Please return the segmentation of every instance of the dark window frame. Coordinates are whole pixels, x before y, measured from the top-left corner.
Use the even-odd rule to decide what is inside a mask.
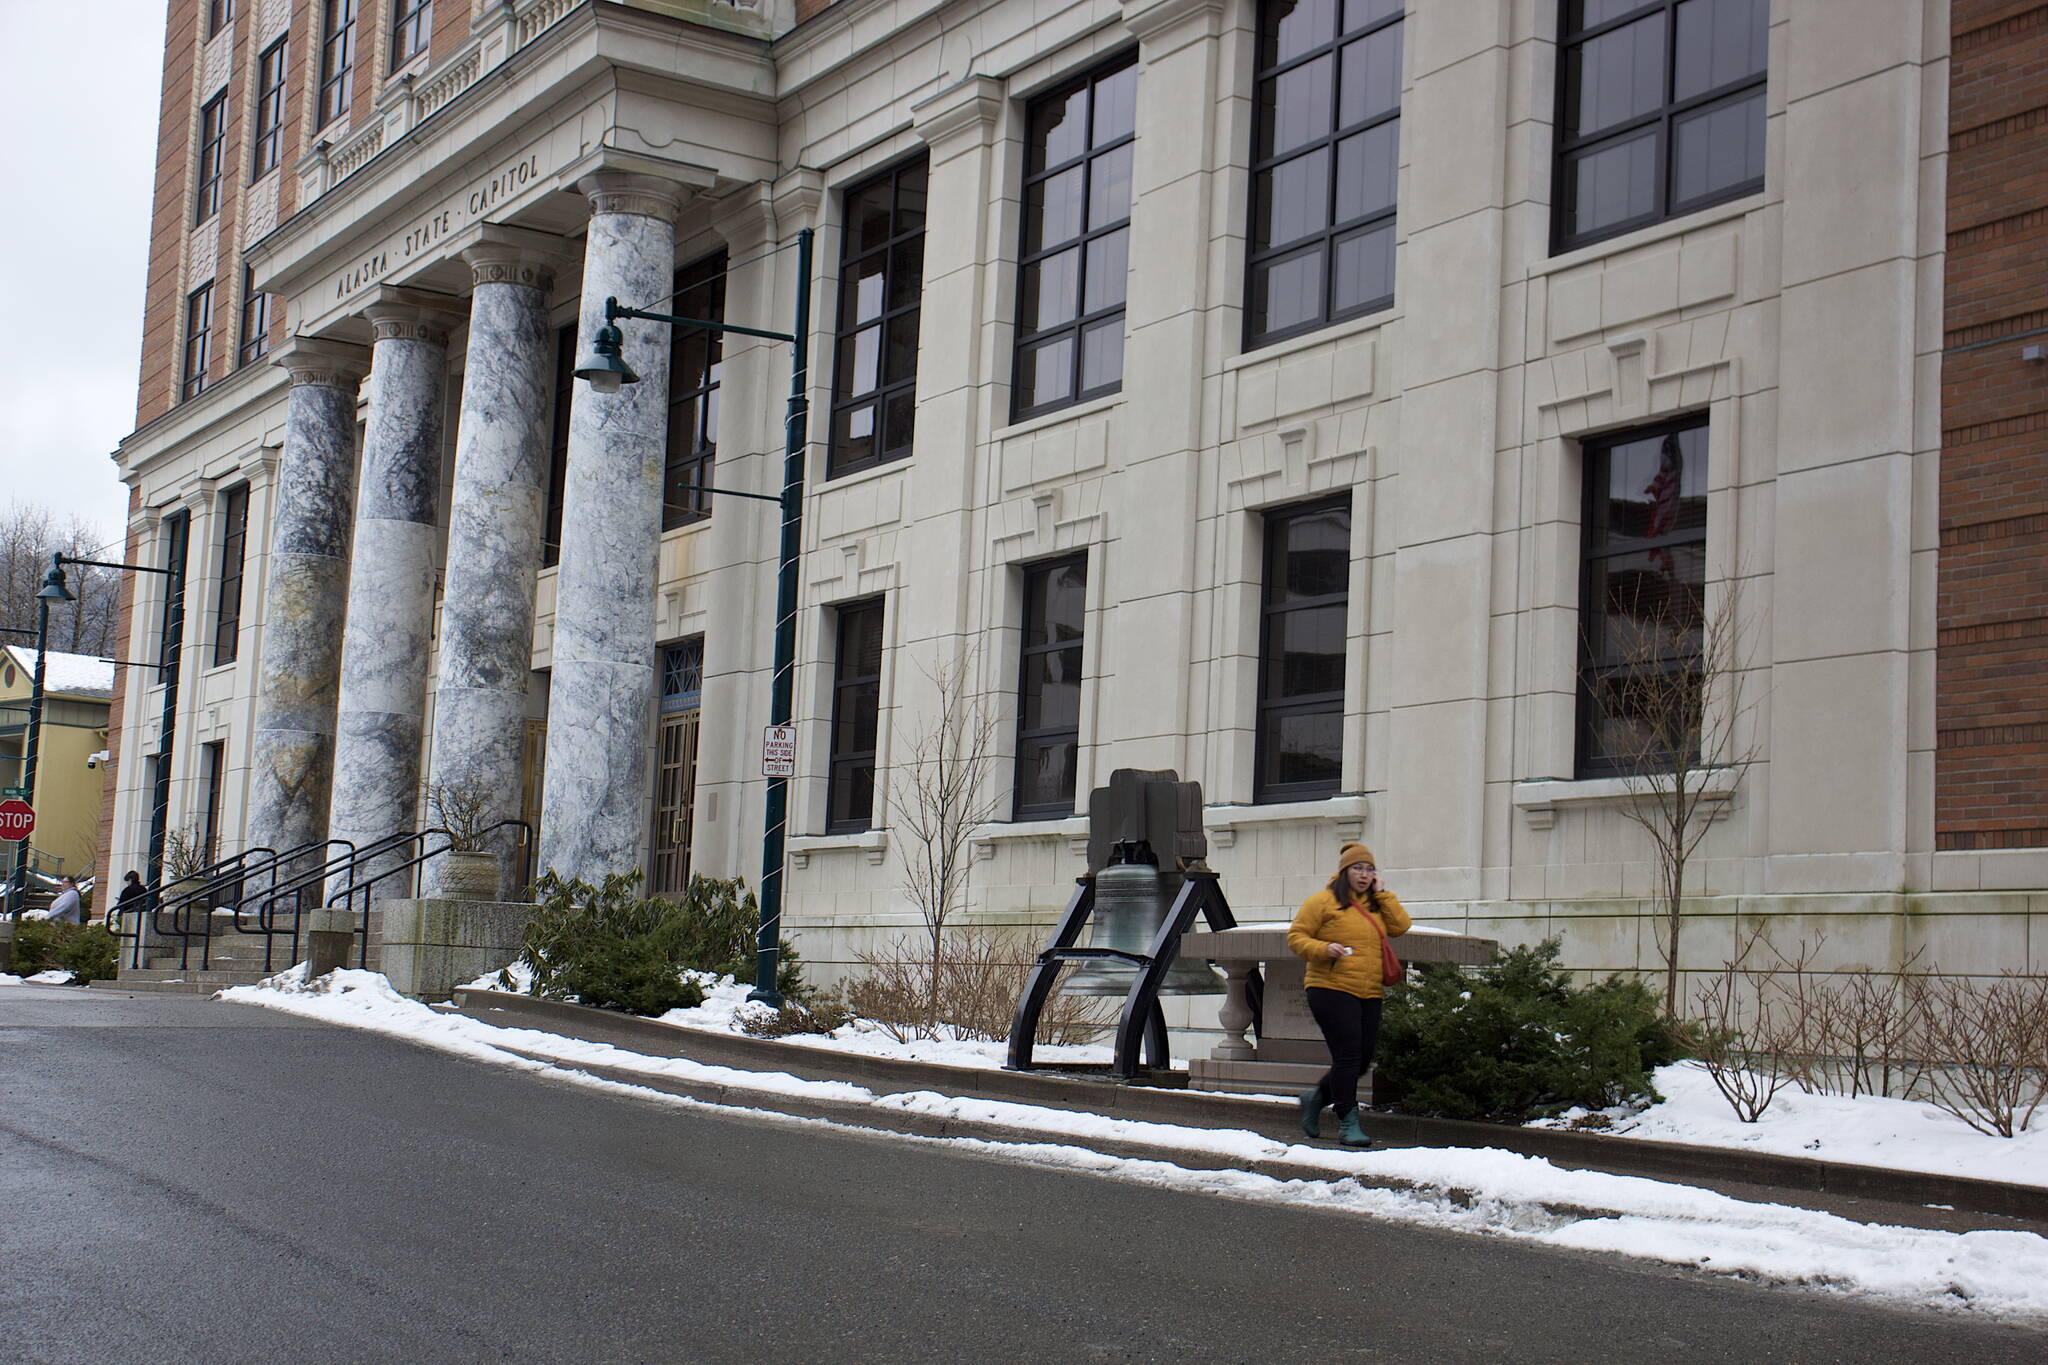
[[[1350,674],[1349,608],[1350,596],[1349,551],[1352,529],[1353,501],[1348,491],[1342,495],[1270,509],[1263,514],[1260,592],[1260,624],[1254,736],[1254,803],[1264,804],[1321,799],[1341,793],[1341,736],[1345,701],[1344,685],[1332,691],[1272,697],[1269,693],[1275,618],[1285,615],[1337,606],[1345,609],[1347,625],[1344,649],[1344,677]],[[1284,581],[1283,540],[1279,532],[1288,522],[1326,514],[1336,510],[1345,514],[1347,546],[1344,590],[1276,604],[1276,584]],[[1340,774],[1326,781],[1282,782],[1267,779],[1273,756],[1267,749],[1268,717],[1281,714],[1300,715],[1333,714],[1339,718],[1339,747],[1336,757]]]
[[[255,122],[251,169],[251,179],[260,177],[279,165],[285,116],[286,84],[289,66],[288,35],[279,38],[261,53],[258,60],[256,98],[254,102]]]
[[[265,357],[270,350],[269,335],[273,319],[273,296],[255,288],[253,267],[245,266],[240,324],[240,339],[237,353],[238,365],[245,366]]]
[[[203,744],[205,814],[203,833],[204,860],[208,865],[217,862],[221,856],[221,827],[224,803],[226,756],[226,741],[216,741]]]
[[[410,63],[431,46],[433,0],[393,0],[392,12],[390,68],[395,71]]]
[[[1332,261],[1340,240],[1362,239],[1382,229],[1397,233],[1398,201],[1399,131],[1395,132],[1396,191],[1388,205],[1337,221],[1342,164],[1337,145],[1390,123],[1398,125],[1403,115],[1400,84],[1405,70],[1406,6],[1348,29],[1343,26],[1343,0],[1332,0],[1337,10],[1336,30],[1329,41],[1282,59],[1271,51],[1272,31],[1279,18],[1272,3],[1259,4],[1255,46],[1245,248],[1242,345],[1249,352],[1393,307],[1398,286],[1390,268],[1386,293],[1341,308],[1332,306],[1335,277]],[[1262,243],[1258,220],[1262,177],[1275,169],[1320,153],[1328,156],[1324,224],[1320,232],[1289,239],[1277,245]],[[1261,87],[1327,57],[1338,76],[1329,82],[1329,108],[1322,132],[1263,158],[1258,154],[1266,129]],[[1344,83],[1341,78],[1342,49],[1398,27],[1402,56],[1391,107],[1340,125]],[[1312,255],[1320,256],[1319,306],[1316,316],[1300,322],[1260,330],[1254,304],[1261,266]]]
[[[213,316],[213,282],[209,281],[187,295],[186,326],[183,350],[180,390],[181,402],[196,398],[210,387],[209,374]]]
[[[1681,100],[1674,99],[1678,54],[1677,9],[1686,0],[1644,0],[1624,12],[1592,25],[1574,25],[1573,16],[1582,13],[1583,0],[1559,0],[1554,124],[1555,146],[1552,162],[1552,255],[1563,253],[1760,192],[1766,186],[1764,175],[1681,201],[1674,198],[1672,151],[1675,124],[1682,118],[1722,105],[1732,106],[1768,87],[1768,19],[1766,23],[1766,60],[1762,70]],[[1664,14],[1663,104],[1591,134],[1568,138],[1566,130],[1577,87],[1571,56],[1589,42],[1639,22],[1660,11]],[[1655,204],[1650,211],[1593,230],[1572,231],[1571,167],[1577,154],[1608,144],[1620,145],[1651,127],[1656,128],[1654,158]]]
[[[577,362],[578,323],[572,322],[556,330],[556,359],[551,420],[548,473],[541,554],[542,568],[559,565],[566,490],[567,460],[575,384],[574,372]]]
[[[247,539],[247,517],[250,489],[246,482],[221,492],[221,567],[216,592],[213,667],[236,663],[239,649],[239,630],[245,574]]]
[[[162,679],[164,670],[171,666],[173,654],[181,651],[185,606],[186,568],[189,551],[190,511],[181,509],[165,515],[162,523],[163,567],[174,572],[165,579],[166,589],[159,621],[158,660],[158,680]]]
[[[662,529],[666,531],[705,521],[712,516],[714,500],[710,492],[681,490],[676,485],[714,486],[719,398],[723,360],[723,334],[713,329],[678,328],[673,331],[670,387],[663,486]],[[717,322],[725,319],[727,254],[722,248],[675,272],[671,308],[676,315]]]
[[[923,152],[847,186],[839,195],[843,213],[859,195],[886,181],[890,187],[890,232],[883,242],[858,250],[850,227],[843,219],[835,328],[833,396],[827,438],[826,480],[832,479],[910,457],[914,449],[917,355],[920,349],[925,214],[920,212],[916,228],[902,228],[905,179],[915,175],[922,183],[917,193],[929,196],[929,155]],[[848,315],[849,281],[854,266],[877,259],[881,261],[881,309],[871,318],[855,320]],[[876,333],[876,386],[856,392],[848,390],[850,346],[864,331]],[[888,338],[891,328],[908,318],[918,342],[911,347],[910,374],[897,376],[890,370]],[[915,244],[918,280],[908,302],[891,308],[888,301],[898,286],[897,252]],[[870,436],[865,454],[845,456],[853,438],[842,429],[863,407],[869,410]],[[907,400],[910,431],[900,446],[884,445],[891,432],[887,415],[894,404]]]
[[[1092,222],[1094,170],[1100,160],[1136,143],[1135,118],[1131,129],[1098,144],[1094,139],[1097,89],[1107,80],[1130,71],[1135,81],[1139,55],[1131,50],[1099,64],[1030,100],[1026,112],[1027,159],[1035,154],[1038,118],[1085,90],[1087,96],[1082,116],[1087,123],[1081,151],[1063,160],[1027,171],[1022,188],[1018,254],[1018,317],[1012,352],[1012,421],[1026,420],[1121,391],[1128,289],[1129,194],[1120,218]],[[1027,274],[1034,266],[1068,251],[1075,251],[1073,317],[1035,330],[1026,330],[1023,313]],[[1034,222],[1033,190],[1076,169],[1080,170],[1080,228],[1076,234],[1053,241],[1043,240],[1042,205]],[[1090,245],[1121,232],[1126,235],[1125,276],[1119,280],[1114,301],[1087,312]],[[1026,402],[1025,369],[1028,352],[1055,347],[1063,337],[1070,341],[1066,395],[1035,404]],[[1116,325],[1117,379],[1090,387],[1084,386],[1084,336],[1103,329],[1114,320]],[[1035,226],[1041,238],[1036,250],[1030,248]]]
[[[320,52],[318,97],[315,108],[315,130],[324,128],[349,113],[355,60],[355,40],[357,16],[356,0],[324,0],[322,11],[322,38]]]
[[[879,749],[853,749],[845,743],[854,721],[844,702],[849,695],[872,688],[875,714],[867,718],[879,746],[880,690],[887,650],[885,598],[876,597],[838,605],[834,610],[835,647],[827,779],[827,834],[854,833],[871,829]],[[853,636],[871,618],[879,639],[874,673],[850,673],[854,661]],[[864,799],[865,811],[857,810],[858,803],[841,802],[842,793],[852,793],[852,785],[842,781],[842,772],[857,773],[864,765],[868,774],[865,790],[857,794]]]
[[[1697,546],[1703,561],[1708,547],[1708,524],[1656,536],[1632,538],[1624,548],[1612,548],[1594,541],[1594,528],[1605,523],[1596,510],[1596,501],[1607,484],[1611,453],[1618,446],[1663,439],[1689,430],[1712,431],[1708,413],[1704,412],[1582,439],[1580,443],[1582,488],[1578,591],[1579,636],[1574,719],[1574,777],[1578,780],[1640,775],[1640,770],[1628,763],[1595,753],[1596,713],[1600,712],[1594,685],[1604,676],[1618,672],[1627,665],[1605,657],[1604,643],[1592,622],[1600,618],[1593,600],[1596,562],[1610,558]],[[1677,658],[1665,661],[1681,667],[1698,667],[1700,660],[1696,654],[1689,659]]]
[[[209,21],[206,35],[209,39],[216,36],[233,22],[236,16],[235,0],[209,0],[208,7]]]
[[[1039,658],[1076,650],[1081,657],[1075,680],[1078,688],[1086,678],[1086,577],[1088,557],[1085,552],[1024,565],[1024,628],[1020,648],[1015,757],[1013,761],[1012,806],[1014,820],[1061,818],[1075,813],[1076,789],[1070,786],[1064,801],[1026,802],[1025,797],[1026,752],[1034,745],[1066,737],[1073,741],[1078,762],[1080,724],[1078,715],[1073,726],[1027,726],[1032,713],[1033,662]],[[1035,646],[1029,641],[1030,624],[1043,614],[1041,592],[1052,574],[1079,566],[1082,576],[1082,602],[1078,633],[1070,638],[1049,639]]]
[[[229,92],[224,90],[201,106],[199,125],[199,153],[195,184],[193,225],[202,225],[219,213],[222,204],[227,125],[229,116]]]

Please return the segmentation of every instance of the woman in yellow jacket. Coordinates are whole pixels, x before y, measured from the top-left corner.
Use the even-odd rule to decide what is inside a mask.
[[[1302,1130],[1311,1138],[1320,1138],[1322,1109],[1334,1106],[1339,1118],[1339,1142],[1352,1147],[1371,1147],[1358,1116],[1356,1096],[1359,1076],[1370,1066],[1376,1046],[1382,1007],[1382,935],[1399,936],[1413,923],[1398,899],[1381,881],[1371,851],[1359,843],[1345,843],[1340,852],[1337,874],[1326,888],[1305,900],[1291,923],[1288,939],[1291,950],[1306,961],[1305,981],[1308,1006],[1324,1036],[1331,1055],[1331,1068],[1312,1090],[1300,1096]]]

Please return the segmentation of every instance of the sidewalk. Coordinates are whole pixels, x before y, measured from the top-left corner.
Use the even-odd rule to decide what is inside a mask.
[[[682,1059],[759,1076],[712,1083],[600,1065],[577,1066],[603,1078],[707,1101],[897,1133],[1011,1143],[1079,1145],[1108,1157],[1162,1161],[1190,1169],[1244,1170],[1282,1180],[1327,1180],[1352,1173],[1306,1160],[1246,1160],[1232,1152],[1228,1134],[1248,1132],[1305,1150],[1292,1101],[1139,1086],[1043,1071],[1021,1073],[870,1056],[694,1028],[496,991],[459,988],[452,1011],[495,1026],[531,1029],[656,1057]],[[1744,1201],[1793,1205],[1866,1223],[1957,1232],[1992,1229],[2048,1234],[2048,1188],[1554,1129],[1536,1129],[1369,1113],[1364,1124],[1381,1147],[1488,1148],[1548,1159],[1556,1167],[1642,1177],[1706,1188]],[[927,1114],[868,1101],[787,1094],[772,1084],[776,1074],[814,1082],[843,1082],[881,1094],[923,1092],[1196,1131],[1074,1135],[1005,1121],[999,1109],[984,1118]],[[506,1047],[538,1061],[555,1058]]]

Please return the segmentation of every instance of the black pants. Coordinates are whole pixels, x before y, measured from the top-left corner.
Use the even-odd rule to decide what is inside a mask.
[[[1313,987],[1306,990],[1308,1006],[1325,1039],[1331,1055],[1331,1066],[1321,1082],[1340,1116],[1356,1106],[1358,1077],[1370,1066],[1375,1052],[1383,1002],[1380,998],[1363,999],[1335,989]]]

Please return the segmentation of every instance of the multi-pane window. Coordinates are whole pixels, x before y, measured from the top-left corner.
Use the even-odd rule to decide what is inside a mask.
[[[256,289],[253,268],[244,267],[238,364],[247,365],[265,356],[269,349],[269,335],[273,314],[273,297]]]
[[[1555,240],[1559,251],[1759,190],[1763,184],[1769,0],[1565,0],[1560,61]]]
[[[1340,786],[1347,627],[1351,516],[1348,499],[1273,512],[1266,515],[1255,795],[1260,802],[1308,799],[1336,794]]]
[[[1586,495],[1582,532],[1581,651],[1578,704],[1577,773],[1581,778],[1635,773],[1668,761],[1682,745],[1696,755],[1705,590],[1708,462],[1706,421],[1699,418],[1583,442]]]
[[[719,386],[722,367],[722,334],[714,330],[693,328],[674,331],[663,499],[663,528],[670,529],[700,521],[712,515],[712,495],[704,490],[713,485],[718,423]],[[679,316],[717,322],[724,318],[726,257],[723,251],[685,268],[675,276],[673,312]]]
[[[1268,0],[1260,7],[1248,254],[1245,345],[1254,347],[1387,307],[1392,303],[1404,15],[1400,0]]]
[[[432,13],[432,0],[395,0],[392,36],[391,63],[394,69],[404,64],[427,49],[431,39]]]
[[[1027,568],[1025,575],[1025,607],[1019,699],[1014,810],[1017,818],[1059,816],[1073,812],[1076,791],[1086,587],[1086,559],[1079,557]]]
[[[236,11],[235,0],[208,0],[208,22],[207,33],[209,38],[219,33],[233,21]]]
[[[287,39],[281,38],[259,56],[251,177],[260,177],[279,164],[284,120],[287,65]]]
[[[249,486],[243,483],[221,494],[222,537],[220,574],[217,593],[213,664],[219,666],[235,662],[238,656],[239,630],[244,574]]]
[[[189,512],[181,510],[163,517],[161,540],[164,553],[163,568],[172,571],[165,579],[166,588],[159,628],[158,670],[171,666],[181,646],[184,617],[185,572],[190,524]]]
[[[913,440],[928,171],[928,160],[921,156],[846,190],[842,244],[835,389],[827,477],[848,473],[910,455]]]
[[[574,390],[574,372],[576,364],[577,327],[573,324],[559,329],[553,392],[553,409],[549,454],[549,470],[543,529],[542,567],[557,565],[560,561],[570,427]]]
[[[322,40],[316,127],[323,127],[349,112],[355,52],[356,0],[323,0]]]
[[[1021,243],[1014,415],[1023,418],[1118,390],[1122,378],[1137,67],[1128,56],[1033,102],[1029,111],[1023,237]]]
[[[213,312],[212,283],[207,283],[188,296],[180,398],[189,399],[197,396],[207,388]]]
[[[883,603],[879,599],[838,608],[829,763],[828,832],[849,832],[867,829],[872,821],[877,753],[883,641]]]
[[[220,211],[228,106],[228,94],[224,91],[204,105],[201,111],[199,158],[194,207],[194,224],[202,223]]]
[[[209,866],[221,858],[222,815],[225,786],[225,741],[203,744],[204,817],[202,827],[202,857]]]

